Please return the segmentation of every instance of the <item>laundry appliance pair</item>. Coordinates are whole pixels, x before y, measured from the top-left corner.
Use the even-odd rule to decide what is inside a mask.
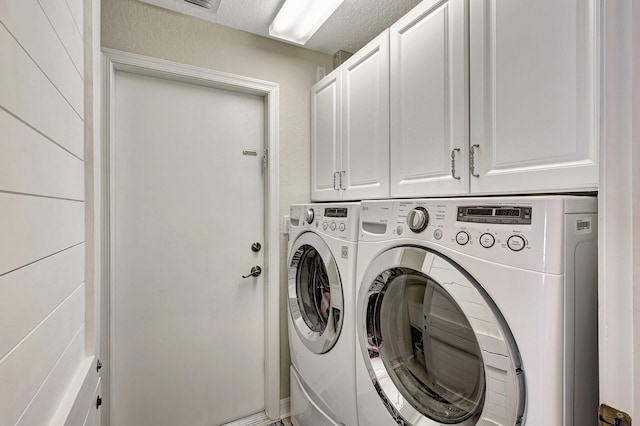
[[[296,217],[307,218],[307,231],[297,230],[292,236],[289,276],[290,328],[292,356],[292,418],[298,425],[427,426],[445,425],[484,426],[550,426],[597,425],[598,389],[597,327],[597,203],[594,197],[556,196],[533,196],[366,201],[348,207],[348,211],[359,211],[358,230],[330,249],[337,268],[326,276],[337,275],[343,284],[340,312],[343,330],[334,346],[339,352],[312,355],[299,344],[296,318],[306,321],[299,311],[308,304],[299,290],[306,275],[297,271],[301,245],[295,242],[309,231],[322,240],[322,231],[331,229],[340,205],[296,206]],[[320,374],[306,382],[308,374],[339,369],[341,376]],[[325,423],[309,419],[312,413],[326,413]],[[316,291],[316,304],[326,307],[321,293]],[[338,262],[347,247],[349,262]],[[324,396],[342,394],[333,402]],[[355,386],[350,380],[355,369]]]

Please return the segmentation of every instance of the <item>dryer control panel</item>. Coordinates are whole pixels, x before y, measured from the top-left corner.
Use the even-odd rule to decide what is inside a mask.
[[[357,241],[358,231],[360,203],[342,203],[338,204],[316,204],[294,205],[290,206],[290,219],[292,232],[303,229],[308,229],[346,241]]]
[[[564,217],[567,212],[566,197],[554,196],[529,196],[519,197],[467,198],[363,201],[361,207],[360,243],[400,239],[406,244],[420,244],[424,242],[444,247],[485,260],[538,271],[556,272],[562,270],[563,256],[560,249],[563,245],[556,243],[567,230]],[[591,213],[597,204],[593,197],[576,197],[584,201],[574,213]]]

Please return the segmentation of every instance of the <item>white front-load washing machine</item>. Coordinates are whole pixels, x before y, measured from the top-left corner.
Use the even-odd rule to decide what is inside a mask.
[[[597,287],[597,202],[594,197],[532,196],[372,201],[362,201],[357,268],[356,332],[358,355],[356,359],[358,416],[362,426],[433,426],[437,425],[528,426],[596,426],[598,422]]]
[[[358,426],[355,392],[355,269],[359,215],[359,203],[293,205],[290,209],[290,224],[288,266],[288,319],[291,360],[291,417],[293,424],[301,426],[333,426],[337,425]]]

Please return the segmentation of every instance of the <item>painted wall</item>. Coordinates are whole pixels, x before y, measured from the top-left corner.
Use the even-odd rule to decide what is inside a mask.
[[[85,283],[85,139],[87,107],[85,100],[85,34],[91,34],[91,20],[85,23],[85,13],[92,13],[83,0],[50,1],[42,0],[8,0],[0,2],[0,149],[0,425],[62,424],[69,418],[73,424],[84,424],[91,407],[95,404],[87,401],[93,396],[97,381],[93,356],[93,329],[88,340],[85,320],[88,294],[92,293],[92,283]]]
[[[322,66],[330,70],[332,65],[331,56],[261,37],[162,9],[134,0],[111,0],[102,2],[102,46],[235,74],[274,82],[280,84],[280,216],[288,214],[289,205],[293,203],[308,202],[310,198],[310,88],[316,81],[316,67]],[[290,361],[288,346],[286,308],[286,263],[287,241],[281,233],[280,255],[283,260],[281,267],[281,379],[281,399],[289,396],[289,381],[288,368]]]

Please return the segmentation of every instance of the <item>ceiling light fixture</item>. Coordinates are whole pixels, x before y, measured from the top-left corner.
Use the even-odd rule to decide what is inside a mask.
[[[213,6],[212,0],[185,0],[186,2],[191,3],[195,5],[209,9],[211,9]]]
[[[300,45],[304,45],[334,12],[342,4],[344,0],[285,0],[285,1],[278,13],[269,27],[269,35],[278,38]]]

